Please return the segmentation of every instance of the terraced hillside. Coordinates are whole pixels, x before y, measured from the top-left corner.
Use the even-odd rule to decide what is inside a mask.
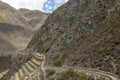
[[[44,77],[42,67],[43,69],[44,61],[45,57],[38,54],[37,53],[34,57],[29,60],[27,60],[29,61],[25,63],[20,67],[19,65],[19,68],[12,74],[11,74],[12,75],[8,77],[10,78],[6,78],[5,76],[5,79],[4,78],[3,76],[2,80],[24,80],[26,79],[29,80],[34,80],[32,79],[36,80],[34,79],[38,80],[36,78],[37,76],[37,78],[41,76],[40,75],[43,77]],[[7,75],[10,74],[9,72],[9,70]]]
[[[73,80],[92,80],[90,79],[95,80],[119,80],[119,79],[116,75],[106,72],[101,71],[99,70],[83,68],[77,68],[68,66],[64,67],[45,67],[44,64],[45,60],[45,56],[39,54],[35,54],[34,57],[29,60],[20,67],[10,76],[10,73],[9,72],[3,75],[3,73],[0,74],[1,76],[2,74],[1,80],[52,80],[50,79],[55,80],[69,80],[71,78]],[[9,78],[8,78],[4,76],[9,75]],[[84,79],[81,78],[84,77]],[[50,77],[53,76],[55,77]]]
[[[59,8],[51,14],[43,25],[39,30],[33,37],[28,46],[26,50],[31,52],[32,51],[36,51],[40,53],[44,53],[46,56],[46,65],[51,66],[70,66],[88,68],[93,68],[101,70],[110,72],[120,76],[120,0],[69,0],[68,2]]]
[[[1,78],[9,71],[7,70],[1,73],[0,74],[0,78]]]
[[[19,69],[18,70],[13,76],[12,75],[10,80],[22,80],[26,78],[34,78],[31,76],[36,76],[34,74],[36,73],[41,74],[41,69],[40,71],[42,64],[41,56],[37,55],[36,54],[35,58],[32,59],[28,62],[24,64],[26,65],[24,65]],[[39,74],[38,77],[40,76]],[[29,80],[31,79],[26,79]],[[42,59],[43,59],[43,58],[42,57]],[[40,60],[40,61],[39,62],[39,60]]]
[[[4,72],[5,71],[9,68],[10,68],[11,64],[17,60],[14,60],[14,59],[18,54],[19,51],[23,51],[29,42],[34,32],[34,28],[36,27],[32,27],[28,20],[26,20],[25,16],[18,10],[17,10],[9,5],[5,3],[0,0],[0,73]],[[40,19],[39,19],[37,20],[39,23],[39,20],[40,20],[41,24],[40,22],[40,26],[42,25],[46,18],[44,19],[40,17],[42,16],[40,11],[37,11],[38,15],[39,15]],[[34,16],[31,14],[26,14],[26,16],[29,15]],[[29,11],[31,13],[35,11]],[[44,13],[43,14],[44,16]],[[34,23],[34,20],[33,21]]]
[[[44,78],[40,80],[95,80],[120,80],[120,47],[120,0],[70,0],[65,4],[52,13],[47,19],[46,21],[38,31],[33,37],[25,51],[29,53],[28,57],[30,57],[28,59],[24,60],[27,56],[21,56],[20,58],[16,58],[17,61],[14,63],[12,65],[8,72],[0,79],[5,80],[21,80],[25,79],[32,80],[36,80],[42,78]],[[41,61],[41,56],[38,54],[29,54],[33,52],[43,53],[46,57],[42,56],[42,60]],[[45,66],[43,66],[43,65],[45,61]],[[48,68],[52,69],[54,70],[49,70]]]

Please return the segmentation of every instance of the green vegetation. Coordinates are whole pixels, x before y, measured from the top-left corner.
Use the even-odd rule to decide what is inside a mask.
[[[114,41],[114,45],[119,45],[120,43],[119,41]]]
[[[0,22],[5,22],[4,17],[3,19],[4,13],[0,13]]]
[[[70,25],[71,26],[74,22],[74,17],[70,17],[69,19]]]
[[[64,61],[66,57],[69,53],[69,51],[65,50],[65,51],[59,59],[59,57],[57,58],[53,58],[57,60],[53,60],[56,62],[54,62],[54,66],[62,66],[62,64]]]
[[[48,78],[48,80],[54,80],[54,78]]]
[[[75,71],[71,68],[67,70],[62,72],[63,73],[59,73],[61,74],[57,77],[57,80],[79,80],[79,77],[77,73],[75,72],[73,72]]]
[[[44,70],[46,71],[46,76],[48,80],[53,80],[55,79],[51,76],[53,75],[57,72],[53,69],[47,68],[49,69]]]
[[[117,69],[116,75],[117,74],[120,78],[120,60],[116,63],[118,64]]]
[[[0,22],[3,22],[4,20],[0,15]]]
[[[40,32],[36,34],[39,35],[33,38],[39,41],[35,41],[33,40],[31,41],[36,43],[34,45],[35,49],[42,49],[38,51],[42,51],[49,54],[45,55],[47,56],[53,55],[52,57],[48,58],[48,64],[50,64],[56,66],[61,66],[64,64],[65,64],[77,66],[83,65],[81,66],[85,67],[90,65],[91,68],[95,68],[99,66],[100,69],[110,72],[114,73],[114,72],[116,69],[114,71],[111,64],[111,56],[114,60],[112,61],[118,66],[119,64],[116,62],[119,58],[119,46],[120,42],[119,37],[120,30],[119,29],[119,14],[117,8],[119,7],[116,5],[117,1],[114,2],[114,4],[111,4],[112,1],[107,1],[108,4],[101,4],[105,2],[103,1],[96,1],[96,5],[95,3],[94,8],[91,6],[89,5],[93,5],[93,2],[89,3],[89,1],[85,1],[84,4],[78,4],[79,1],[73,1],[73,4],[72,1],[59,8],[59,10],[55,11],[48,19],[48,20],[45,24],[39,31]],[[41,36],[45,34],[50,34],[50,36],[46,36],[47,40],[42,40]],[[113,10],[109,12],[107,9],[107,7],[111,7]],[[79,78],[80,79],[85,79],[84,75],[83,77]],[[110,58],[110,59],[106,59],[107,57],[108,55]],[[120,70],[118,70],[120,66],[118,67],[117,67],[117,71],[120,71]],[[49,47],[50,43],[52,47],[51,48]],[[88,64],[88,65],[85,65],[85,63]],[[68,8],[68,6],[70,7],[72,8]],[[119,74],[120,72],[116,73]],[[35,45],[38,44],[38,46]],[[67,4],[72,4],[70,5]],[[42,43],[40,44],[37,43]],[[79,13],[80,11],[80,15]],[[44,29],[44,33],[43,31]],[[105,58],[105,62],[104,60]],[[70,60],[70,64],[69,62]]]
[[[62,66],[62,64],[64,61],[64,59],[59,59],[55,60],[53,65],[57,67]]]
[[[47,77],[48,77],[56,73],[57,72],[53,69],[48,69],[50,68],[46,69],[46,73]]]
[[[87,76],[82,76],[81,75],[80,80],[88,80]]]
[[[64,63],[66,57],[75,51],[77,46],[75,45],[77,44],[73,44],[68,48],[64,49],[63,53],[61,53],[61,56],[58,56],[58,55],[54,57],[53,56],[53,60],[54,64],[53,65],[58,67],[62,66],[62,63]]]
[[[51,46],[47,47],[47,49],[43,52],[46,53],[50,50]]]

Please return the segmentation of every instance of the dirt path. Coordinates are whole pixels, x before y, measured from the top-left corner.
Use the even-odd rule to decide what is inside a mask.
[[[37,76],[37,79],[35,80],[40,80],[40,75],[42,75],[42,80],[47,80],[46,77],[45,69],[46,70],[48,68],[50,68],[56,70],[57,73],[59,73],[66,70],[70,68],[73,68],[75,72],[77,72],[79,74],[83,73],[87,75],[88,76],[93,76],[95,80],[98,78],[103,77],[105,77],[105,80],[120,80],[117,76],[111,73],[95,69],[82,68],[78,67],[74,67],[68,66],[64,67],[46,67],[44,66],[45,60],[45,56],[43,55],[38,54],[34,55],[35,57],[30,60],[26,63],[19,69],[18,70],[11,78],[10,80],[22,80],[20,79],[28,80],[32,80],[33,77]]]

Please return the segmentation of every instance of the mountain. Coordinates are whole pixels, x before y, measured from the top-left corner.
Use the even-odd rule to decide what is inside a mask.
[[[0,48],[0,53],[5,54],[11,53],[11,54],[16,51],[19,50],[20,50],[24,49],[31,38],[33,32],[31,31],[33,31],[32,28],[28,23],[23,17],[20,13],[20,12],[16,10],[16,9],[1,1],[0,2],[0,37],[1,41],[0,44],[1,50]]]
[[[18,53],[20,53],[24,50],[31,39],[34,33],[38,27],[38,25],[40,29],[40,27],[44,22],[48,15],[48,14],[43,13],[39,11],[33,10],[23,9],[17,10],[9,5],[1,1],[0,2],[0,80],[5,70],[6,73],[6,70],[10,69],[11,65],[14,64],[15,61],[17,61],[22,62],[20,61],[19,61],[19,57],[21,58],[20,54]],[[25,57],[23,58],[28,58],[26,57]]]
[[[7,41],[1,38],[0,39],[0,45],[1,43],[0,48],[0,53],[1,51],[0,55],[4,55],[2,54],[5,53],[14,52],[16,49],[17,51],[16,47]],[[8,52],[8,51],[9,51],[10,52]]]
[[[6,41],[8,42],[5,44],[10,43],[16,47],[17,48],[13,50],[16,51],[16,49],[20,50],[25,48],[30,39],[31,39],[32,33],[28,30],[18,25],[15,25],[7,23],[1,23],[0,21],[0,35],[1,39],[5,40]],[[4,49],[6,49],[7,52],[8,51],[9,53],[9,50],[8,50],[5,48],[9,47],[11,46],[8,46],[4,47],[3,44],[0,44]]]
[[[1,1],[0,2],[0,22],[14,24],[15,25],[19,25],[26,28],[31,29],[33,28],[29,25],[29,24],[20,13],[20,12],[16,10],[16,9],[5,3]]]
[[[23,16],[24,14],[24,17],[26,20],[31,26],[34,30],[37,30],[39,27],[40,29],[40,27],[45,21],[49,14],[41,12],[41,11],[36,10],[32,10],[21,8],[23,9],[19,9],[19,10],[22,14]]]
[[[46,65],[51,66],[58,66],[56,67],[65,66],[71,66],[88,68],[92,68],[110,72],[120,76],[120,0],[69,0],[67,3],[60,7],[55,11],[51,14],[48,17],[46,21],[41,27],[38,31],[33,37],[26,49],[26,51],[31,52],[35,52],[42,53],[47,56],[46,57]]]
[[[40,27],[44,22],[48,15],[48,14],[43,13],[39,11],[33,10],[23,9],[17,10],[9,5],[1,1],[0,2],[0,39],[2,40],[0,44],[1,50],[0,48],[0,53],[5,54],[12,53],[17,51],[24,50],[30,40],[32,36],[35,31],[35,28],[36,30],[38,26]],[[3,47],[3,43],[5,44]]]

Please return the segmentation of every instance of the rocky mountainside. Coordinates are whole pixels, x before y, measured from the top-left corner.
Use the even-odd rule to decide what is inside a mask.
[[[40,29],[40,27],[45,21],[48,16],[48,14],[46,13],[41,12],[37,10],[33,10],[23,9],[19,9],[19,10],[24,16],[24,17],[28,23],[32,26],[34,30],[37,30],[39,27]]]
[[[39,30],[33,37],[25,51],[34,51],[45,54],[46,56],[46,65],[53,66],[66,66],[64,65],[70,66],[90,68],[99,69],[101,70],[110,72],[120,76],[120,0],[69,0],[68,2],[59,8],[51,14],[43,25]]]

